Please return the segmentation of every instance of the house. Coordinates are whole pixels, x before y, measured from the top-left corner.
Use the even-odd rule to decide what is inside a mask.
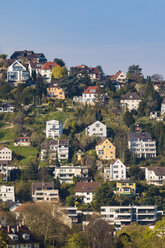
[[[126,81],[126,76],[124,72],[120,71],[119,71],[114,75],[110,76],[110,78],[112,81],[116,81],[120,83],[125,83]]]
[[[4,146],[0,146],[0,161],[11,161],[12,159],[12,151],[6,147]]]
[[[132,181],[128,180],[122,180],[117,182],[116,183],[116,188],[115,193],[119,194],[120,195],[124,195],[131,196],[135,195],[136,191],[136,183]]]
[[[97,145],[96,148],[96,152],[99,159],[104,160],[112,160],[116,158],[116,149],[114,145],[106,138],[102,139]]]
[[[49,160],[52,161],[56,161],[58,158],[58,161],[64,161],[68,160],[69,156],[69,140],[67,139],[61,139],[59,140],[55,139],[57,140],[52,140],[48,142],[42,144],[41,147],[41,161],[45,161]]]
[[[64,100],[65,98],[65,93],[63,89],[53,83],[52,83],[48,85],[47,90],[47,96],[52,98]]]
[[[18,83],[23,83],[29,80],[30,76],[29,72],[26,68],[26,67],[21,64],[17,59],[16,61],[11,64],[8,68],[7,73],[7,81],[12,82],[17,84]]]
[[[15,51],[10,57],[10,59],[18,60],[19,59],[25,58],[25,57],[33,54],[35,53],[31,50],[27,51],[29,50],[23,50],[21,51]]]
[[[29,62],[28,66],[29,74],[30,72],[30,77],[32,77],[32,73],[35,72],[37,76],[39,73],[40,75],[40,71],[43,66],[45,63],[41,62],[33,63],[34,62]]]
[[[31,137],[19,137],[15,139],[14,142],[14,146],[30,146],[31,144]]]
[[[165,167],[157,167],[149,166],[151,167],[146,167],[145,170],[145,178],[147,182],[149,185],[152,184],[153,184],[157,186],[163,186],[165,179]]]
[[[8,182],[6,181],[9,181],[11,173],[11,171],[19,169],[17,168],[19,167],[10,166],[9,161],[0,161],[0,180]]]
[[[6,202],[9,201],[15,202],[15,199],[14,188],[15,187],[11,186],[0,185],[0,201]]]
[[[61,122],[57,120],[50,120],[46,122],[46,138],[50,138],[54,139],[60,137],[58,136],[62,135],[63,131],[63,127]]]
[[[85,65],[79,65],[75,67],[71,67],[69,73],[69,75],[74,72],[76,72],[74,71],[78,72],[77,77],[79,78],[83,78],[85,74],[86,75],[87,74],[92,82],[97,82],[95,81],[101,80],[101,72],[99,68],[100,67],[89,67]]]
[[[9,103],[0,102],[0,112],[3,113],[12,113],[14,111],[15,107]]]
[[[104,170],[104,180],[108,181],[112,181],[114,180],[116,181],[121,180],[125,180],[126,178],[126,166],[119,160],[121,159],[117,159],[113,161],[114,162],[110,164],[109,167],[105,167]]]
[[[162,116],[165,115],[165,97],[164,95],[161,105],[161,114]]]
[[[45,63],[47,60],[44,54],[42,53],[33,53],[35,52],[31,50],[27,51],[29,50],[25,50],[21,51],[15,51],[10,57],[10,59],[18,60],[23,59],[27,61],[29,61],[33,63],[36,63],[41,62]]]
[[[55,167],[54,172],[54,177],[55,179],[59,178],[60,182],[63,183],[73,183],[74,176],[75,177],[77,177],[85,181],[89,180],[88,179],[88,169],[89,171],[88,167],[80,166],[76,166],[70,165],[72,166],[67,166]]]
[[[75,189],[75,195],[81,197],[79,198],[83,198],[82,199],[85,204],[90,203],[92,202],[94,194],[97,189],[100,185],[100,183],[98,182],[77,182]]]
[[[59,193],[58,189],[54,189],[54,183],[52,182],[44,182],[42,183],[38,182],[34,182],[36,183],[32,183],[32,200],[35,201],[54,201],[54,200],[58,201],[59,199]]]
[[[128,225],[134,221],[141,225],[149,225],[153,223],[157,220],[157,206],[149,206],[145,205],[147,206],[102,206],[101,209],[101,213],[102,219],[103,219],[109,223],[118,227],[124,226]]]
[[[138,158],[143,158],[156,157],[156,141],[152,140],[152,138],[148,132],[131,132],[133,133],[128,133],[128,149]]]
[[[85,134],[90,136],[94,136],[92,135],[99,137],[103,137],[101,138],[107,137],[107,130],[106,125],[105,125],[99,121],[97,121],[87,127],[85,130]]]
[[[41,76],[45,77],[43,78],[48,82],[46,83],[51,83],[52,71],[54,67],[54,66],[58,66],[59,65],[55,62],[46,62],[42,67],[40,71]]]
[[[125,94],[124,93],[123,97],[122,97],[120,102],[122,106],[125,106],[128,111],[135,110],[137,110],[139,106],[139,104],[141,101],[141,100],[137,93],[135,92],[129,92]]]
[[[39,241],[37,240],[36,239],[27,227],[23,225],[19,225],[7,226],[9,225],[1,227],[0,226],[0,231],[4,231],[7,237],[7,247],[14,248],[39,248]]]

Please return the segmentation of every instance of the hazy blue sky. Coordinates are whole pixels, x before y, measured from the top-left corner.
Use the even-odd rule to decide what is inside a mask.
[[[0,0],[0,53],[6,53],[10,56],[13,51],[18,50],[30,49],[39,52],[43,52],[49,61],[57,57],[64,59],[68,67],[80,64],[85,64],[91,66],[102,65],[104,71],[109,74],[113,74],[120,69],[126,72],[129,65],[134,64],[139,64],[143,69],[144,75],[150,75],[154,73],[159,73],[165,76],[165,0],[85,0],[81,1],[75,0],[13,0]]]

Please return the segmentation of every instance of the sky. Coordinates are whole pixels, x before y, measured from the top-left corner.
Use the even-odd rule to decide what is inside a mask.
[[[16,50],[32,50],[35,52],[43,52],[50,62],[55,58],[62,58],[68,67],[83,64],[90,66],[94,66],[101,65],[105,73],[111,75],[120,70],[127,72],[129,65],[135,64],[141,67],[145,76],[152,75],[156,73],[161,74],[165,77],[165,0],[82,0],[84,1],[72,0],[0,0],[0,53],[6,53],[9,57]]]

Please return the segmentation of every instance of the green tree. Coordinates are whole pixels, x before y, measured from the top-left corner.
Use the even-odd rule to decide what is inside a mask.
[[[6,234],[2,229],[0,232],[0,248],[7,248],[8,246],[8,239]]]
[[[61,67],[57,65],[53,67],[55,68],[52,69],[52,74],[53,78],[57,79],[60,78],[65,77],[63,76],[67,75],[67,70],[65,66]]]
[[[64,67],[65,65],[65,63],[62,59],[56,58],[55,57],[54,62],[56,62],[60,67]]]
[[[123,120],[127,126],[128,127],[129,127],[136,122],[135,121],[135,120],[131,112],[127,111],[126,111],[123,117]]]
[[[142,69],[139,65],[132,65],[130,66],[129,66],[127,74],[127,77],[129,81],[134,81],[139,83],[140,82],[143,80]]]
[[[69,238],[67,243],[65,247],[66,248],[88,248],[87,241],[85,238],[84,233],[80,232],[82,233],[73,233],[73,235]]]

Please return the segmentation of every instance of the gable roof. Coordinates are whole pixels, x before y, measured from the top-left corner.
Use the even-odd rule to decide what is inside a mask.
[[[100,183],[98,182],[77,182],[75,189],[75,192],[83,192],[81,193],[86,192],[91,192],[93,193],[100,185]]]
[[[144,140],[148,139],[152,139],[151,135],[147,132],[141,132],[143,133],[137,132],[130,132],[132,133],[128,133],[128,140],[137,139]]]
[[[98,124],[100,124],[106,126],[106,125],[101,122],[97,120],[98,121],[96,121],[88,126],[88,127],[92,126],[97,123]]]
[[[41,70],[51,70],[55,67],[53,66],[60,66],[55,62],[47,62],[42,66]]]
[[[122,100],[141,100],[137,93],[135,92],[129,92],[125,94],[124,94],[121,99]]]
[[[165,167],[155,167],[151,166],[146,168],[151,171],[151,170],[154,171],[155,175],[158,176],[165,176]]]
[[[99,88],[98,86],[90,86],[82,93],[85,94],[95,94],[96,92]]]
[[[98,142],[97,146],[100,145],[102,145],[107,139],[108,141],[109,142],[114,146],[111,141],[110,142],[108,138],[103,138],[102,140]]]
[[[121,71],[119,71],[115,74],[110,76],[111,81],[112,80],[114,80],[122,73],[124,72]]]

